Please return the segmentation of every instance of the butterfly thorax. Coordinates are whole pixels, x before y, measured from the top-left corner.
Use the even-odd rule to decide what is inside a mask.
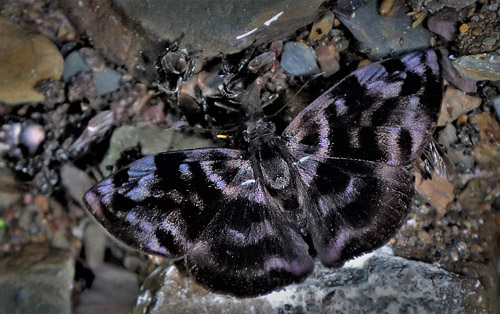
[[[288,150],[282,138],[274,133],[274,124],[262,121],[250,126],[247,130],[249,140],[249,147],[250,157],[255,178],[265,189],[269,194],[274,204],[284,212],[287,212],[287,218],[294,221],[294,224],[298,224],[303,197],[301,197],[302,193],[302,189],[298,186],[296,180],[297,176],[293,159]]]
[[[270,135],[274,135],[275,131],[275,125],[271,122],[265,121],[262,119],[258,119],[260,120],[248,122],[247,124],[247,128],[245,132],[245,140],[249,143],[253,142],[260,138],[264,136]]]

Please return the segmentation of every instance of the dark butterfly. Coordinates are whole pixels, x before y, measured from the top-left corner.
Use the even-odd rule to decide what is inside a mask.
[[[383,245],[398,230],[409,210],[414,188],[408,166],[415,161],[432,137],[440,108],[442,85],[437,55],[433,50],[370,64],[352,73],[322,95],[298,115],[280,136],[274,133],[274,126],[263,119],[260,108],[250,105],[250,119],[246,130],[247,150],[209,148],[166,152],[137,160],[96,185],[85,194],[84,200],[91,213],[110,233],[127,244],[142,251],[175,260],[183,259],[188,270],[198,282],[214,290],[239,296],[259,295],[303,279],[311,273],[315,256],[327,267],[339,267],[347,260]]]

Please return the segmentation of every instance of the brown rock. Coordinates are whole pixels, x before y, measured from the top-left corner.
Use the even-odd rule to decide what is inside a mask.
[[[340,68],[339,61],[340,57],[338,51],[333,43],[318,46],[315,51],[318,62],[325,78],[330,76],[337,72]]]
[[[59,80],[62,74],[64,63],[63,59],[57,48],[50,40],[43,36],[34,34],[30,34],[25,31],[6,17],[0,15],[0,59],[0,101],[10,105],[22,103],[43,101],[44,97],[43,95],[34,90],[36,83],[42,80],[49,79]]]
[[[428,180],[424,180],[421,175],[417,168],[415,174],[416,178],[415,185],[416,190],[423,196],[427,199],[430,204],[443,216],[447,211],[446,207],[454,198],[454,186],[452,183],[438,175],[433,171],[431,173],[432,179]]]
[[[440,116],[438,120],[438,126],[443,126],[455,120],[461,115],[470,111],[478,107],[481,103],[481,98],[477,97],[470,96],[452,87],[448,87],[445,92],[443,97]]]
[[[330,31],[332,29],[335,18],[335,16],[333,12],[328,10],[313,24],[309,37],[310,40],[320,40],[324,38]]]

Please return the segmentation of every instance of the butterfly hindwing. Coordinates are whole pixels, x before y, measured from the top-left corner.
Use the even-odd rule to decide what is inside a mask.
[[[442,89],[437,55],[432,50],[424,53],[411,53],[399,59],[392,59],[371,64],[352,73],[316,100],[296,117],[284,132],[289,150],[296,156],[298,173],[308,196],[310,206],[305,209],[309,218],[309,229],[319,258],[326,266],[337,266],[353,257],[381,246],[398,230],[410,207],[413,191],[411,177],[406,167],[417,158],[432,135],[440,108]]]
[[[161,153],[138,160],[117,172],[111,177],[100,182],[85,194],[84,200],[93,215],[110,233],[130,246],[143,251],[173,259],[185,258],[187,265],[197,280],[213,289],[239,295],[255,295],[302,279],[312,271],[313,262],[308,253],[308,247],[291,225],[280,216],[269,195],[255,179],[250,163],[241,151],[220,149],[201,149]]]

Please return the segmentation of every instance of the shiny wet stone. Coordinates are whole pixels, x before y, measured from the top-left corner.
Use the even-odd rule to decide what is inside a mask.
[[[151,78],[158,54],[162,52],[168,42],[178,42],[180,47],[203,58],[218,55],[222,53],[227,54],[236,52],[255,44],[265,43],[289,35],[299,28],[313,22],[317,16],[318,8],[323,0],[302,1],[298,0],[227,0],[221,1],[201,0],[195,1],[161,0],[142,1],[134,0],[65,0],[61,3],[66,9],[72,21],[80,31],[89,34],[96,46],[109,60],[125,65],[136,73]]]

